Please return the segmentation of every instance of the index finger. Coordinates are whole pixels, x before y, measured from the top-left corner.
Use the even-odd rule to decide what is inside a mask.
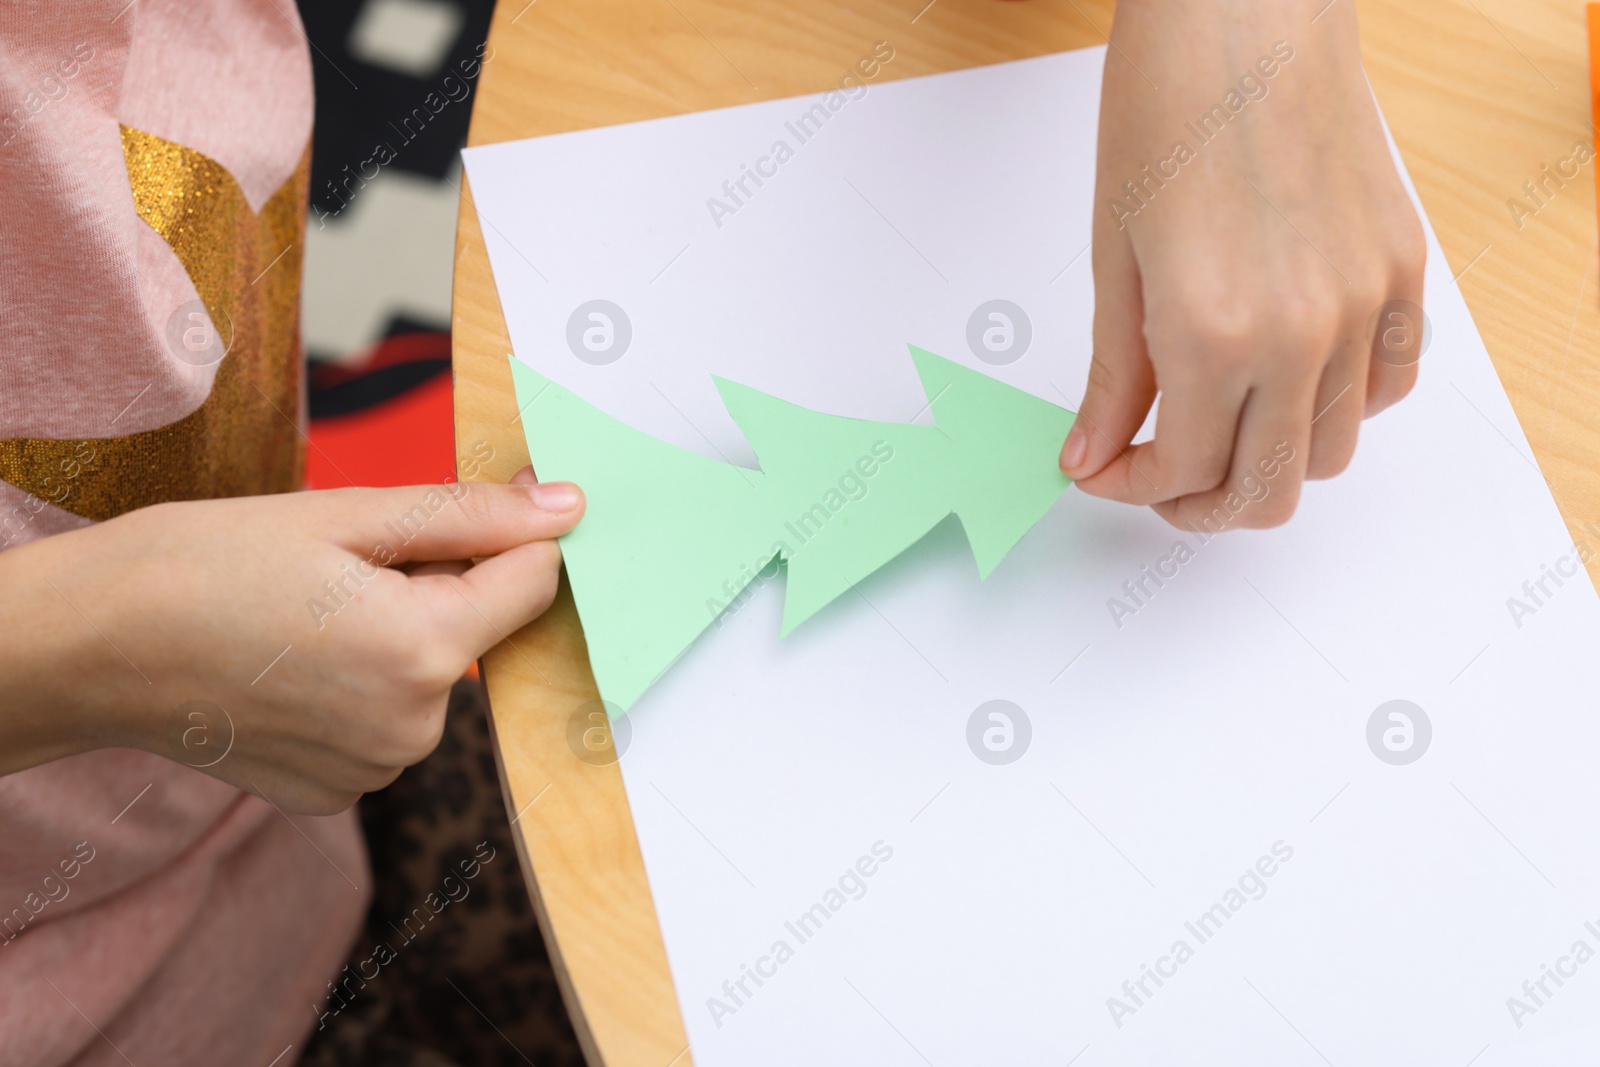
[[[355,488],[330,490],[317,494],[331,541],[353,552],[370,555],[382,565],[402,562],[471,559],[493,556],[528,542],[553,539],[570,531],[583,515],[585,500],[579,487],[567,482],[507,485],[453,482],[441,484],[379,489]]]

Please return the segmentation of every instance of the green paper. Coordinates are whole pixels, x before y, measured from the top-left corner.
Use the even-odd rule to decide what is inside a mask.
[[[951,513],[958,515],[973,549],[980,576],[985,578],[1070,483],[1056,460],[1074,413],[913,346],[911,350],[936,425],[874,422],[814,412],[722,378],[715,381],[722,399],[761,463],[760,471],[712,460],[634,430],[517,361],[510,360],[529,450],[540,479],[573,481],[585,490],[589,510],[561,544],[599,690],[605,701],[625,711],[756,578],[780,559],[787,567],[782,634],[786,634],[908,548]]]

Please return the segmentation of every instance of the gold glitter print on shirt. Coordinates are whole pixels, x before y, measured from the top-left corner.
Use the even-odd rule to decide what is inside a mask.
[[[196,288],[211,322],[230,344],[219,365],[210,395],[194,412],[166,426],[121,437],[74,440],[31,438],[0,440],[0,478],[69,512],[97,521],[158,502],[293,491],[301,485],[304,453],[299,431],[300,367],[298,312],[303,236],[309,178],[309,145],[295,173],[256,214],[227,170],[201,153],[148,133],[122,126],[124,154],[137,213],[172,247]]]

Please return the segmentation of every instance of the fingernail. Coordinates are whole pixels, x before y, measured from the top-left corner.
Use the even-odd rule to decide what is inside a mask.
[[[576,507],[579,501],[579,492],[575,485],[564,482],[537,483],[528,489],[536,506],[543,510],[555,512],[563,512],[571,510]]]
[[[1087,435],[1078,424],[1074,424],[1063,446],[1060,457],[1060,465],[1063,471],[1070,472],[1078,468],[1085,460],[1088,446]]]

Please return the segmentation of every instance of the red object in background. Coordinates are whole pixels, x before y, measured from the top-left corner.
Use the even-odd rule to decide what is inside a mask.
[[[418,333],[392,337],[374,345],[362,359],[350,365],[314,364],[309,373],[312,415],[307,458],[307,485],[317,490],[353,485],[375,487],[442,483],[455,478],[452,390],[449,370],[450,340],[448,333]]]

